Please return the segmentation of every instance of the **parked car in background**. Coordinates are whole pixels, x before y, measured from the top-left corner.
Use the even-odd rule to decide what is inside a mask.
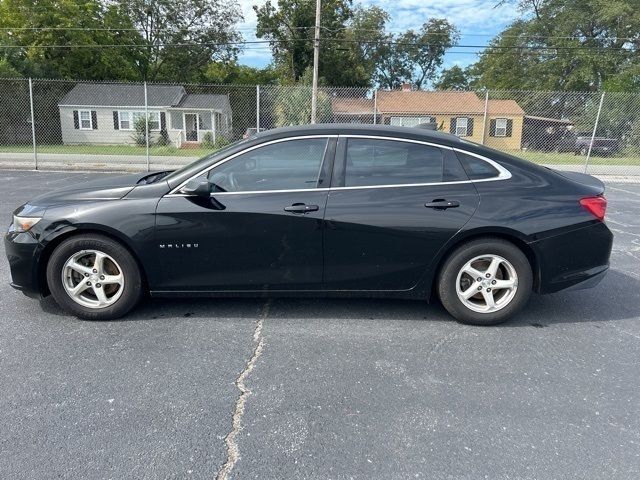
[[[525,306],[532,291],[543,293],[595,286],[607,272],[613,237],[603,220],[606,207],[603,182],[589,175],[552,170],[445,133],[406,127],[336,124],[282,128],[258,134],[173,172],[149,173],[102,179],[36,197],[15,211],[5,242],[14,287],[34,297],[52,294],[58,304],[71,313],[85,319],[112,319],[129,313],[147,291],[153,296],[378,296],[427,300],[438,297],[446,309],[461,322],[488,325],[505,321]]]
[[[243,135],[243,139],[246,139],[251,137],[267,129],[263,128],[249,127],[251,128],[247,128],[247,129]]]
[[[592,138],[592,134],[588,132],[575,132],[567,131],[558,142],[557,149],[560,152],[572,152],[577,155],[581,155],[586,156],[589,150]],[[593,140],[593,145],[591,149],[591,155],[607,156],[619,152],[620,143],[619,139],[602,137],[595,137]]]

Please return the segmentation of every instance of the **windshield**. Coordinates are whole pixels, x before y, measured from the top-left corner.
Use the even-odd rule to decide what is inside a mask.
[[[226,152],[247,141],[248,140],[238,140],[210,154],[203,157],[172,172],[163,179],[170,180],[181,175],[185,172],[194,168],[202,167],[203,168],[215,162],[217,157],[223,158]]]

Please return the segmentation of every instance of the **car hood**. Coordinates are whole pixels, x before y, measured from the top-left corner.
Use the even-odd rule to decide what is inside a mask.
[[[140,174],[135,174],[105,178],[84,182],[68,187],[38,196],[32,199],[29,204],[33,206],[47,207],[57,205],[78,201],[115,200],[122,198],[126,195],[143,179],[149,175],[149,173]]]

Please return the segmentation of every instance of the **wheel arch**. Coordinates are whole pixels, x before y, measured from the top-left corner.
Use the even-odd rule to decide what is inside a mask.
[[[94,225],[86,225],[62,230],[56,233],[56,235],[48,239],[38,257],[36,274],[39,288],[42,295],[46,296],[50,294],[46,277],[46,268],[49,260],[54,250],[64,241],[75,236],[95,234],[105,237],[118,243],[128,250],[136,262],[139,268],[144,288],[148,288],[147,272],[138,254],[128,240],[121,235],[109,229]]]
[[[504,228],[500,229],[489,229],[481,228],[458,233],[441,250],[438,256],[434,261],[436,266],[432,271],[431,282],[428,288],[429,298],[432,298],[436,294],[437,282],[443,267],[446,262],[451,255],[458,247],[467,242],[483,238],[504,240],[511,243],[521,250],[526,257],[530,264],[533,276],[533,291],[539,291],[540,279],[541,275],[539,269],[540,262],[537,254],[528,241],[527,237],[520,232],[513,230]]]

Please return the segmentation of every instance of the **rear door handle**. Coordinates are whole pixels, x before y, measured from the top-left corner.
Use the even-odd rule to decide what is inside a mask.
[[[320,210],[318,205],[307,205],[303,203],[295,203],[292,205],[284,208],[285,211],[293,213],[307,213]]]
[[[434,209],[439,210],[445,210],[449,208],[456,208],[460,206],[460,202],[455,200],[449,201],[442,199],[435,199],[431,202],[425,203],[425,207]]]

